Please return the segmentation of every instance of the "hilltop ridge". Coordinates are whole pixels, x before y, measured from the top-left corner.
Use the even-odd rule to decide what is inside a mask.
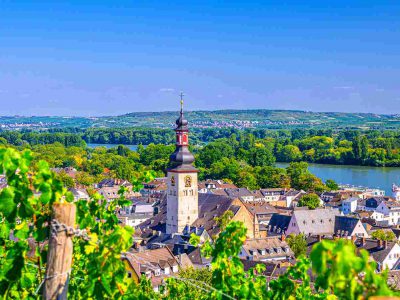
[[[240,110],[228,109],[226,110],[217,110],[209,111],[205,110],[187,111],[185,113],[190,121],[193,128],[224,127],[229,127],[241,129],[250,128],[282,129],[303,128],[311,126],[319,128],[338,128],[373,129],[396,129],[400,128],[400,114],[394,115],[366,113],[322,112],[316,112],[296,110],[272,110],[262,109]],[[41,129],[75,127],[79,128],[100,127],[112,128],[113,127],[147,127],[168,128],[172,127],[176,117],[176,111],[165,111],[161,112],[132,112],[117,116],[83,117],[41,116],[34,116],[30,117],[22,116],[4,116],[0,117],[0,125],[3,130],[8,129],[14,130],[29,129]]]

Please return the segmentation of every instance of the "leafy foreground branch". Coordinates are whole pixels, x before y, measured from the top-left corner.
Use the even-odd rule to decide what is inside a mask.
[[[154,292],[149,281],[144,276],[138,286],[128,276],[120,255],[131,248],[133,231],[129,226],[121,227],[115,214],[116,207],[128,204],[123,195],[125,190],[121,189],[119,199],[107,203],[100,195],[94,195],[91,201],[77,201],[77,226],[88,231],[89,241],[74,237],[74,254],[68,293],[68,299],[366,299],[373,295],[396,295],[387,285],[387,274],[375,274],[376,264],[370,261],[367,253],[363,251],[357,254],[354,246],[348,241],[339,239],[335,242],[323,241],[315,246],[309,259],[300,256],[296,265],[289,268],[285,274],[277,278],[268,278],[263,275],[264,266],[260,265],[246,273],[238,256],[246,235],[246,229],[241,222],[230,222],[213,244],[207,243],[203,246],[204,253],[212,258],[212,271],[200,270],[183,270],[178,278],[169,278],[160,294]],[[0,295],[5,299],[40,299],[40,287],[44,280],[47,254],[48,227],[52,205],[59,202],[72,201],[72,197],[50,171],[46,162],[39,162],[36,172],[32,172],[31,153],[27,151],[21,153],[12,149],[0,149],[0,172],[6,175],[8,186],[0,192]],[[149,173],[136,181],[145,180]]]

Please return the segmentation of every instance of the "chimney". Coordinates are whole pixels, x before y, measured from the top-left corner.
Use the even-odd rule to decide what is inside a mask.
[[[383,241],[383,248],[386,249],[387,249],[388,243],[387,241]]]
[[[354,244],[355,243],[357,238],[356,235],[352,235],[354,236],[351,236],[351,240]]]
[[[281,241],[285,241],[286,239],[286,238],[285,234],[282,234],[281,237]]]
[[[322,235],[318,235],[317,238],[318,236],[318,242],[321,242],[322,240]]]
[[[365,245],[366,241],[366,239],[363,235],[361,243],[362,246]]]
[[[378,240],[378,248],[383,248],[383,241],[382,240]]]

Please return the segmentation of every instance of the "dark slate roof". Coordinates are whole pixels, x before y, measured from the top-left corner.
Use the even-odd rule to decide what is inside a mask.
[[[383,201],[385,201],[385,198],[381,197],[372,197],[365,200],[365,206],[371,208],[375,208]]]
[[[253,196],[252,192],[250,191],[246,188],[226,188],[225,191],[229,197],[233,198],[237,198],[245,196]]]
[[[384,260],[395,245],[397,243],[393,242],[387,242],[387,247],[383,247],[379,246],[379,242],[378,240],[366,239],[364,244],[362,243],[362,239],[360,239],[356,241],[356,245],[358,249],[364,249],[368,251],[375,261],[382,264]]]
[[[349,236],[354,230],[360,220],[360,219],[352,217],[340,216],[336,216],[335,219],[334,232],[335,234],[339,232],[337,231],[343,232],[347,232]]]
[[[284,232],[288,228],[291,218],[291,216],[280,214],[273,214],[271,218],[268,226],[270,229],[270,231],[275,229],[276,230],[279,228],[282,233],[282,231]]]
[[[254,201],[250,202],[247,202],[243,203],[246,207],[249,212],[253,215],[270,215],[275,214],[278,212],[276,208],[265,201],[257,202],[252,202]]]
[[[204,257],[201,252],[201,248],[197,247],[195,248],[187,254],[192,263],[196,265],[207,265],[211,264],[211,259],[209,258]]]
[[[215,217],[221,216],[225,211],[230,210],[232,211],[234,215],[237,213],[241,206],[232,205],[233,200],[225,196],[218,195],[212,194],[199,194],[199,218],[191,225],[198,227],[203,227],[209,233],[211,237],[215,235],[219,232],[219,228],[216,226]]]
[[[398,240],[400,236],[400,229],[391,228],[391,229],[395,235]]]
[[[241,261],[244,267],[244,269],[246,272],[251,269],[256,267],[258,265],[263,265],[265,266],[265,270],[262,273],[262,275],[271,277],[274,273],[278,267],[279,266],[275,263],[271,262],[253,261],[249,260],[241,259]],[[285,270],[287,269],[285,266]]]

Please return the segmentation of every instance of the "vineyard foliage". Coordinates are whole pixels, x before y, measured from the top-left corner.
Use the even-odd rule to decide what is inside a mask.
[[[264,275],[265,267],[260,265],[246,272],[238,256],[246,236],[246,228],[241,222],[229,222],[214,243],[205,243],[202,247],[203,254],[212,258],[211,270],[182,270],[178,276],[167,279],[164,288],[158,293],[154,292],[149,281],[144,277],[137,286],[128,276],[120,256],[131,248],[133,231],[129,226],[121,227],[114,212],[118,207],[128,204],[123,195],[126,191],[122,187],[119,199],[107,202],[96,193],[90,201],[77,201],[77,227],[87,230],[89,239],[74,238],[74,253],[68,292],[68,299],[365,299],[373,295],[392,295],[396,293],[387,285],[386,274],[376,274],[376,264],[370,261],[367,252],[357,253],[351,242],[344,240],[334,242],[324,241],[316,245],[311,253],[310,258],[300,257],[295,265],[288,268],[286,273],[276,278],[269,278]],[[19,152],[13,149],[2,148],[0,152],[0,173],[5,173],[8,184],[0,193],[0,295],[5,299],[36,299],[40,298],[42,284],[45,279],[47,252],[48,226],[51,215],[51,207],[55,202],[74,201],[72,196],[50,170],[46,162],[40,161],[37,166],[31,166],[32,156],[30,151]],[[138,183],[152,177],[152,173],[144,173],[134,181]]]

